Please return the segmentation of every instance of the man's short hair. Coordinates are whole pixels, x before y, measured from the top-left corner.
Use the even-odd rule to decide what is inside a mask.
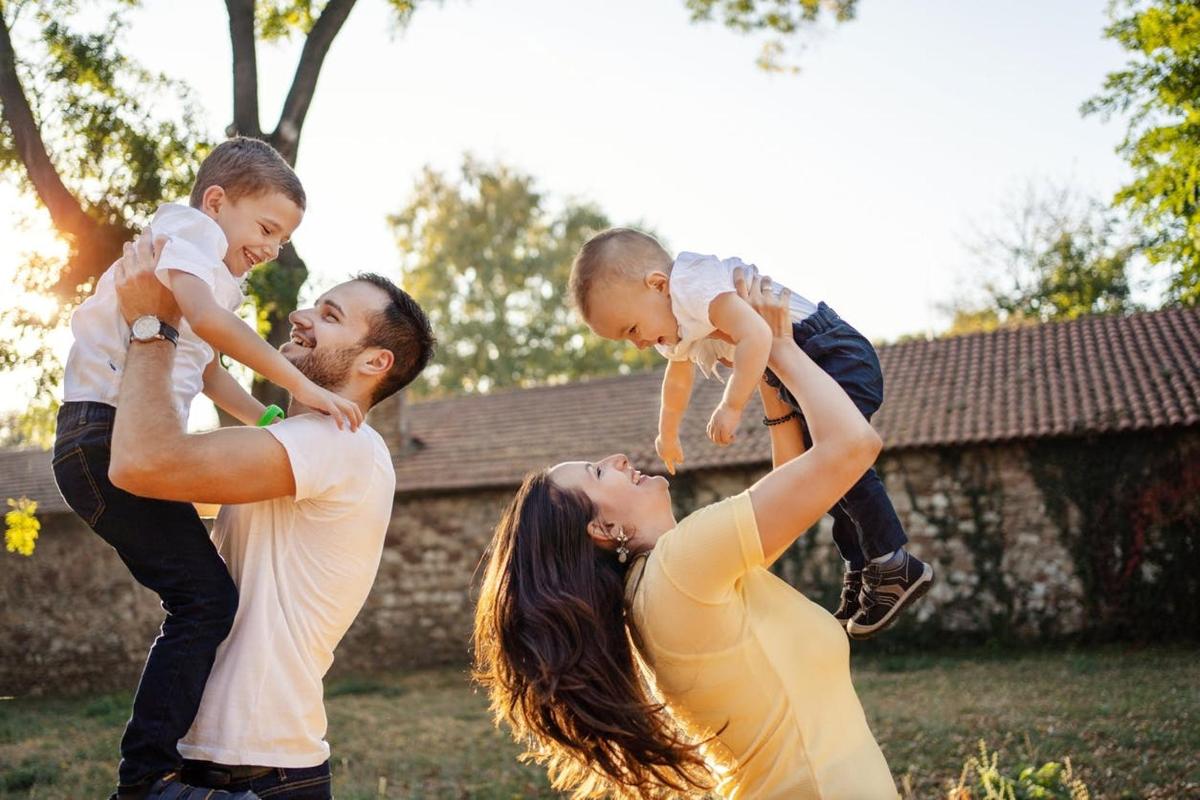
[[[372,407],[407,386],[425,369],[432,357],[436,342],[428,317],[414,299],[388,279],[375,273],[358,273],[353,279],[371,284],[384,291],[389,297],[388,304],[368,321],[368,330],[360,343],[365,347],[377,347],[389,350],[394,356],[393,366],[377,384],[370,400]]]
[[[590,316],[592,292],[601,284],[616,279],[640,279],[654,267],[660,267],[669,273],[672,260],[669,254],[654,237],[632,228],[614,227],[595,234],[582,246],[573,263],[569,281],[569,291],[574,304],[586,321]]]
[[[212,186],[220,186],[233,202],[247,196],[256,196],[271,192],[280,192],[302,210],[306,209],[306,195],[300,180],[285,159],[266,141],[239,136],[223,142],[213,149],[200,165],[190,197],[190,205],[200,209],[205,191]]]

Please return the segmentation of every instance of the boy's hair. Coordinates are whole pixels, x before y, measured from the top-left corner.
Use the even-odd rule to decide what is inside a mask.
[[[645,233],[629,228],[615,227],[603,231],[593,236],[582,246],[573,263],[569,283],[569,291],[574,304],[586,321],[590,317],[592,292],[600,284],[616,279],[640,279],[655,267],[669,273],[672,262],[670,255],[657,240]]]
[[[302,210],[306,209],[306,194],[300,181],[291,167],[271,145],[264,141],[247,137],[238,136],[223,142],[213,149],[200,165],[190,197],[190,206],[200,208],[205,191],[212,186],[220,186],[232,202],[247,196],[255,196],[270,192],[280,192]]]
[[[392,351],[394,364],[376,386],[370,401],[373,406],[410,384],[425,368],[431,359],[436,342],[428,317],[414,299],[388,279],[375,273],[359,273],[352,279],[372,284],[382,290],[389,296],[389,303],[368,322],[368,330],[359,343],[364,347],[378,347]]]

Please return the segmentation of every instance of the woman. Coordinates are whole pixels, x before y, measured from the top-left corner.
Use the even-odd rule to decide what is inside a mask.
[[[747,491],[675,521],[666,479],[641,474],[620,454],[595,462],[566,462],[527,478],[495,531],[475,619],[475,676],[490,693],[493,711],[528,748],[527,756],[547,766],[553,787],[573,791],[573,797],[702,795],[708,789],[726,798],[808,798],[862,800],[896,797],[895,786],[851,684],[847,637],[834,617],[769,572],[766,568],[834,503],[875,460],[882,442],[842,390],[792,340],[786,293],[778,298],[757,279],[749,289],[739,280],[738,288],[774,331],[770,366],[802,406],[813,444],[805,453],[799,418],[771,389],[759,389],[770,425],[774,469]]]

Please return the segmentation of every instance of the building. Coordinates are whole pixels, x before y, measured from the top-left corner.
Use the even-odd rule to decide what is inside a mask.
[[[938,569],[938,584],[889,637],[896,641],[922,637],[1193,637],[1200,631],[1200,578],[1192,566],[1200,553],[1200,311],[1166,310],[1123,317],[1099,317],[880,348],[888,397],[874,422],[885,441],[881,472],[917,552]],[[372,412],[372,421],[392,442],[397,474],[396,504],[379,575],[366,606],[338,651],[337,671],[467,662],[473,601],[471,587],[493,525],[525,472],[562,460],[624,452],[643,470],[659,469],[653,449],[660,373],[653,372],[404,405],[399,397]],[[162,615],[152,594],[136,585],[109,549],[66,510],[54,487],[47,453],[26,450],[0,453],[0,494],[37,498],[44,529],[34,557],[0,556],[0,694],[131,685]],[[734,445],[719,449],[704,439],[704,425],[722,387],[702,380],[697,387],[683,435],[687,461],[671,487],[680,514],[743,489],[769,468],[769,438],[751,407]],[[777,570],[814,599],[832,607],[842,571],[824,522],[780,560]]]

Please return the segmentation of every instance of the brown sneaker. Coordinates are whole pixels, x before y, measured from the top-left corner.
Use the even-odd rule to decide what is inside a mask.
[[[869,562],[863,570],[863,586],[859,597],[860,609],[846,624],[847,633],[853,639],[866,639],[885,629],[894,623],[900,612],[922,596],[932,585],[934,574],[932,567],[902,550],[902,559],[894,566]]]
[[[851,570],[847,569],[843,576],[843,581],[840,602],[833,615],[845,629],[848,622],[860,609],[859,597],[863,582],[861,570]]]

